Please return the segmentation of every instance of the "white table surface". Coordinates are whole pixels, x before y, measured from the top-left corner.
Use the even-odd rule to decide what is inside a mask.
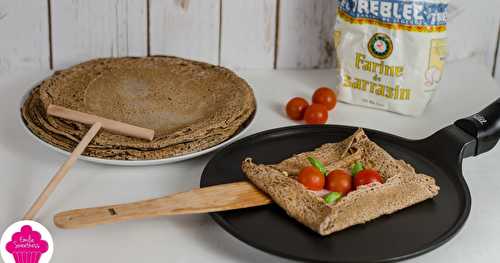
[[[166,217],[99,226],[91,229],[63,230],[54,226],[52,220],[54,214],[64,210],[140,200],[164,195],[197,187],[202,170],[212,154],[179,163],[149,167],[122,167],[101,165],[80,161],[51,197],[38,216],[38,221],[48,227],[55,241],[54,262],[236,262],[283,262],[287,260],[264,253],[241,242],[228,234],[212,221],[208,215],[194,215]],[[18,107],[20,98],[33,83],[47,76],[51,72],[35,72],[27,70],[13,74],[0,76],[0,168],[0,230],[4,230],[8,225],[21,217],[65,158],[60,153],[55,153],[28,136],[21,127]],[[500,96],[500,89],[490,76],[489,70],[472,58],[448,64],[439,90],[423,116],[415,118],[340,103],[330,116],[328,123],[372,128],[410,138],[423,138],[458,119],[476,112]],[[500,251],[500,174],[496,168],[500,159],[500,145],[490,152],[464,161],[463,172],[472,193],[472,210],[468,221],[455,238],[437,249],[407,262],[497,262]],[[254,123],[248,134],[272,128],[298,124],[286,118],[283,112],[284,103],[293,96],[310,97],[316,87],[323,85],[335,86],[335,72],[331,70],[289,71],[258,71],[239,72],[253,87],[257,97],[259,110]]]

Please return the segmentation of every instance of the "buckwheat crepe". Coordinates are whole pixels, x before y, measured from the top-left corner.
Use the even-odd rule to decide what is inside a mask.
[[[112,58],[92,60],[55,73],[34,89],[22,108],[22,115],[27,125],[38,137],[55,146],[67,150],[72,150],[88,130],[87,125],[46,115],[46,109],[49,103],[155,130],[155,139],[151,142],[102,131],[94,139],[84,154],[100,158],[139,160],[158,159],[199,151],[218,144],[232,136],[255,111],[255,100],[252,90],[246,82],[228,69],[204,63],[174,57],[157,56],[144,58]]]
[[[353,135],[340,143],[328,143],[313,151],[296,155],[275,165],[261,165],[253,163],[249,157],[242,162],[242,169],[251,182],[267,194],[292,217],[308,227],[322,235],[328,235],[357,224],[362,224],[386,214],[390,214],[438,195],[439,188],[433,178],[427,175],[416,173],[412,166],[401,160],[397,160],[368,138],[361,128]],[[321,196],[316,192],[308,190],[293,177],[304,167],[310,165],[306,157],[314,157],[322,161],[329,172],[335,169],[349,169],[356,161],[360,161],[368,168],[377,170],[383,178],[384,184],[374,183],[360,187],[343,197],[334,204],[327,204]]]

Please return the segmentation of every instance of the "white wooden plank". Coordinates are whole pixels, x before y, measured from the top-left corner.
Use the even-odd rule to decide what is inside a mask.
[[[220,64],[228,67],[237,69],[242,68],[273,68],[274,66],[276,31],[276,0],[261,0],[257,1],[239,0],[222,0],[222,7],[221,43],[220,56]]]
[[[219,44],[220,0],[151,0],[150,5],[150,30],[151,38],[150,42],[151,54],[163,54],[172,55],[218,64]]]
[[[71,1],[52,1],[52,26],[54,67],[57,69],[66,67],[70,65],[96,57],[142,56],[147,54],[146,4],[144,0],[75,0]]]
[[[316,0],[312,1],[294,0],[281,1],[280,8],[280,14],[277,56],[277,68],[327,68],[335,66],[335,57],[332,35],[336,18],[336,1],[328,0]]]
[[[489,33],[483,37],[483,41],[484,41],[483,45],[479,47],[478,52],[482,52],[484,59],[483,63],[490,69],[490,72],[493,76],[494,65],[496,60],[495,56],[496,54],[498,34],[498,27],[500,24],[500,14],[495,14],[494,16],[488,17],[487,21],[488,21],[486,26]],[[500,10],[500,4],[499,7]]]
[[[494,58],[494,53],[497,37],[500,5],[500,1],[496,0],[477,1],[461,0],[455,0],[450,2],[450,11],[451,16],[448,25],[448,36],[449,50],[448,61],[452,61],[469,57],[475,55],[483,56],[483,62],[488,68],[492,69]]]
[[[36,69],[45,70],[49,68],[49,57],[48,10],[47,1],[33,0],[18,1],[0,0],[0,75],[6,74],[18,69]]]
[[[498,84],[499,89],[500,87],[500,25],[499,23],[498,35],[496,51],[495,50],[496,54],[495,65],[493,75],[495,79]]]

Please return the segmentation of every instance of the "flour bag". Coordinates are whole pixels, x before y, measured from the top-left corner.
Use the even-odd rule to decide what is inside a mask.
[[[339,0],[334,36],[334,40],[340,72],[340,80],[337,92],[339,100],[349,103],[382,109],[407,115],[417,116],[423,113],[426,106],[436,89],[442,75],[447,51],[446,29],[447,25],[447,0]]]

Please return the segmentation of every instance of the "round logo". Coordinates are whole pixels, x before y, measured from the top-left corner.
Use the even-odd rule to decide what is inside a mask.
[[[5,263],[48,263],[52,256],[54,247],[52,238],[49,232],[44,226],[37,222],[29,220],[22,220],[24,221],[19,221],[9,226],[2,235],[0,242],[0,251],[1,257]]]
[[[383,33],[375,33],[370,39],[368,43],[368,49],[371,55],[376,58],[381,59],[385,59],[390,56],[393,50],[393,45],[392,41],[388,35]]]

